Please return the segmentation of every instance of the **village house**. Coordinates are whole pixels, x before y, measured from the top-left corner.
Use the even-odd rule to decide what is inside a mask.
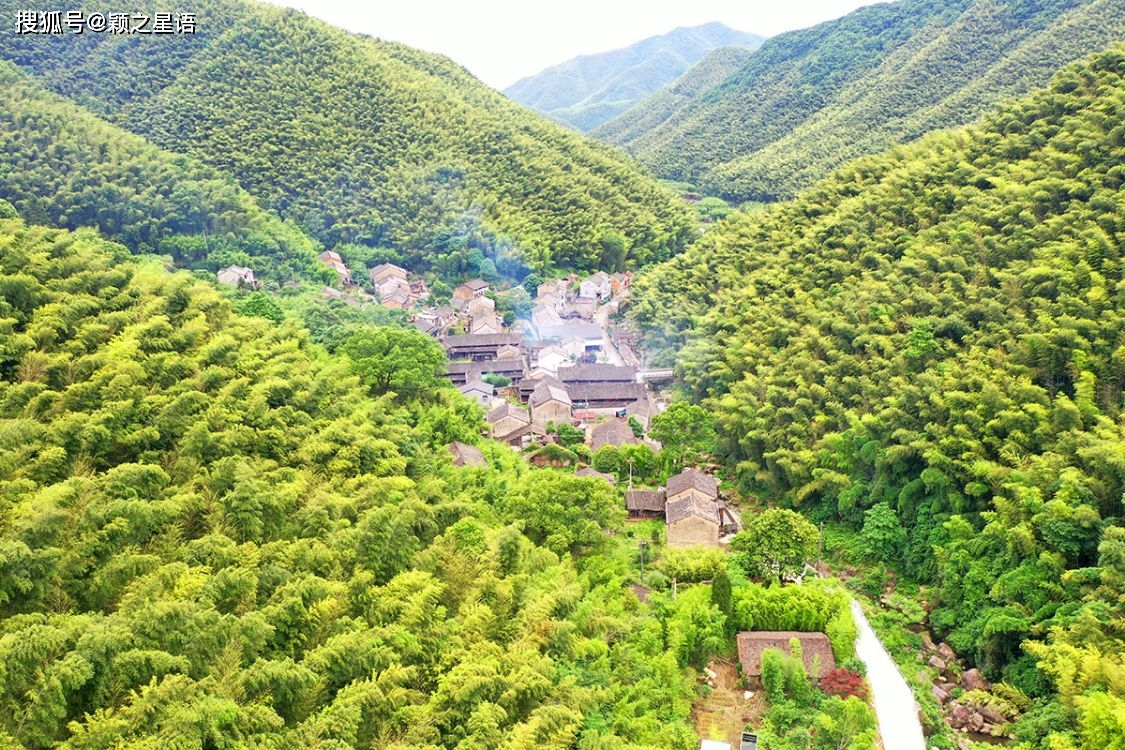
[[[544,378],[531,394],[528,401],[531,411],[532,423],[545,428],[548,423],[562,424],[570,424],[572,405],[566,390],[552,378]]]
[[[551,344],[539,350],[536,355],[535,366],[553,375],[557,375],[559,368],[572,362],[571,357],[559,345]]]
[[[351,284],[351,275],[349,270],[338,253],[330,250],[326,250],[318,255],[318,259],[325,265],[336,271],[340,283],[346,285]]]
[[[611,295],[611,283],[610,276],[602,271],[598,271],[580,282],[579,289],[579,298],[600,300],[604,300]]]
[[[452,299],[452,303],[454,307],[460,309],[471,300],[483,297],[490,288],[489,284],[479,279],[474,279],[459,285],[453,290]]]
[[[381,304],[388,309],[405,309],[409,306],[411,301],[407,292],[403,291],[396,291],[386,296],[381,298]]]
[[[546,342],[557,342],[565,349],[572,352],[577,356],[592,352],[601,352],[605,345],[605,332],[601,327],[593,323],[578,321],[566,321],[560,324],[536,327],[535,331],[539,340]]]
[[[458,387],[489,374],[500,376],[508,379],[514,384],[518,384],[523,381],[525,375],[524,362],[520,360],[496,360],[484,362],[448,362],[445,367],[445,375],[453,385]]]
[[[656,415],[655,405],[651,401],[647,395],[626,405],[625,410],[626,419],[632,417],[636,419],[646,433],[650,429],[652,417]]]
[[[621,295],[631,287],[632,277],[630,273],[625,272],[621,273],[616,273],[611,276],[611,294],[616,297]]]
[[[742,669],[742,673],[745,678],[760,678],[762,673],[761,665],[763,652],[771,648],[778,649],[788,655],[792,655],[791,642],[794,638],[800,643],[803,663],[808,674],[817,680],[836,667],[830,641],[825,634],[816,632],[776,631],[739,632],[736,639],[739,658]]]
[[[625,494],[626,509],[630,518],[638,519],[645,518],[664,518],[666,501],[664,489],[649,490],[645,489],[627,490]]]
[[[495,333],[491,334],[471,334],[447,336],[442,341],[451,360],[466,359],[477,361],[488,361],[496,359],[500,348],[508,346],[519,346],[520,338],[518,334]]]
[[[608,446],[638,445],[642,442],[634,434],[630,426],[623,419],[615,418],[594,426],[590,432],[590,442],[592,450],[596,451],[603,447]]]
[[[506,346],[502,346],[497,349],[496,356],[497,360],[515,360],[523,358],[523,351],[519,346],[513,345],[508,345]]]
[[[454,466],[459,466],[483,467],[487,466],[487,462],[479,448],[458,441],[454,441],[448,446],[453,458]]]
[[[377,289],[381,287],[384,283],[392,279],[396,279],[406,282],[408,278],[406,270],[396,265],[388,263],[384,263],[378,265],[371,269],[370,276],[372,282],[372,286]]]
[[[491,298],[485,297],[476,297],[466,302],[462,310],[463,314],[471,316],[479,316],[492,315],[495,310],[495,303]]]
[[[243,286],[252,288],[256,288],[257,282],[251,268],[232,265],[217,272],[217,281],[220,283],[235,286]]]
[[[589,410],[598,415],[610,415],[617,414],[629,404],[646,394],[645,386],[639,383],[607,382],[593,383],[571,382],[566,384],[566,389],[574,405],[578,408]]]
[[[490,426],[490,436],[497,439],[502,440],[509,434],[529,425],[532,421],[527,411],[509,402],[505,402],[491,409],[487,416],[487,420]]]
[[[674,501],[666,495],[665,515],[667,544],[671,547],[720,546],[721,528],[720,510],[717,502],[688,496]]]
[[[498,334],[503,331],[503,326],[500,320],[494,315],[490,313],[485,315],[471,317],[470,322],[470,333],[476,335]],[[498,348],[495,357],[499,358],[500,352]],[[506,350],[509,347],[501,347]]]
[[[713,476],[694,468],[686,468],[678,474],[669,478],[666,485],[668,502],[689,498],[693,498],[713,502],[718,500],[719,480]]]
[[[459,392],[480,404],[483,408],[487,409],[491,408],[494,391],[494,386],[478,378],[468,382],[464,385],[458,388]]]

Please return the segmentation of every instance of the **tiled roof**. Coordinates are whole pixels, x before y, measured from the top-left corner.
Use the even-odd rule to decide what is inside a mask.
[[[625,493],[626,508],[630,511],[659,512],[663,513],[665,509],[665,492],[661,489],[655,490],[630,490]]]
[[[830,641],[825,634],[814,632],[779,631],[740,632],[737,637],[738,652],[744,675],[755,676],[761,675],[761,661],[763,652],[770,648],[776,648],[791,656],[790,640],[796,638],[801,644],[802,660],[808,673],[817,679],[836,667]]]
[[[636,383],[637,369],[632,367],[598,363],[565,367],[560,367],[558,371],[559,378],[565,383],[578,382],[611,382]]]
[[[684,470],[679,474],[669,478],[666,486],[668,496],[672,497],[684,491],[694,487],[712,498],[717,498],[719,482],[715,477],[693,468],[689,468]]]
[[[693,516],[701,518],[718,526],[722,525],[719,504],[713,501],[692,496],[668,501],[666,505],[666,522],[670,524]]]

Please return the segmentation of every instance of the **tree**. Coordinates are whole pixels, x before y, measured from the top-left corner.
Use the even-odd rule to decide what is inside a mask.
[[[388,326],[366,329],[355,334],[343,345],[343,351],[352,361],[352,370],[360,376],[375,396],[392,392],[402,395],[416,395],[430,393],[447,384],[439,375],[446,359],[441,347],[430,337],[416,330]]]
[[[739,553],[736,560],[749,576],[761,579],[774,578],[780,582],[787,576],[791,577],[800,574],[806,561],[815,551],[819,535],[817,527],[799,514],[789,509],[769,509],[750,518],[744,529],[735,536],[731,543],[732,549]]]
[[[263,292],[254,292],[247,297],[240,307],[240,311],[243,315],[261,317],[271,320],[276,323],[280,323],[284,318],[284,314],[277,302],[269,295]]]
[[[662,452],[670,461],[669,471],[677,472],[686,464],[702,462],[715,453],[716,445],[716,427],[713,415],[704,407],[684,401],[679,401],[671,405],[667,410],[653,418],[649,432],[650,437],[662,443],[663,447]]]
[[[864,523],[861,536],[865,547],[868,553],[888,562],[896,559],[906,542],[906,533],[901,525],[895,512],[887,503],[881,503],[864,512]]]

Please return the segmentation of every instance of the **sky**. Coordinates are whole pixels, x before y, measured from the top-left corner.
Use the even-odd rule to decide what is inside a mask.
[[[339,27],[449,56],[493,88],[501,89],[528,75],[578,56],[621,48],[648,37],[667,33],[675,28],[719,21],[738,30],[769,36],[840,17],[861,6],[873,4],[872,0],[695,0],[556,0],[552,2],[529,0],[319,0],[271,0],[276,4],[297,8]]]

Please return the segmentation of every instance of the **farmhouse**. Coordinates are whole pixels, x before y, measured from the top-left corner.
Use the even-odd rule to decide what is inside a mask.
[[[825,634],[813,632],[779,631],[757,631],[755,632],[740,632],[737,636],[737,647],[743,675],[747,677],[760,677],[762,672],[761,667],[762,655],[765,650],[775,648],[792,656],[791,642],[794,638],[800,643],[803,663],[809,675],[816,680],[836,667],[830,641]]]

